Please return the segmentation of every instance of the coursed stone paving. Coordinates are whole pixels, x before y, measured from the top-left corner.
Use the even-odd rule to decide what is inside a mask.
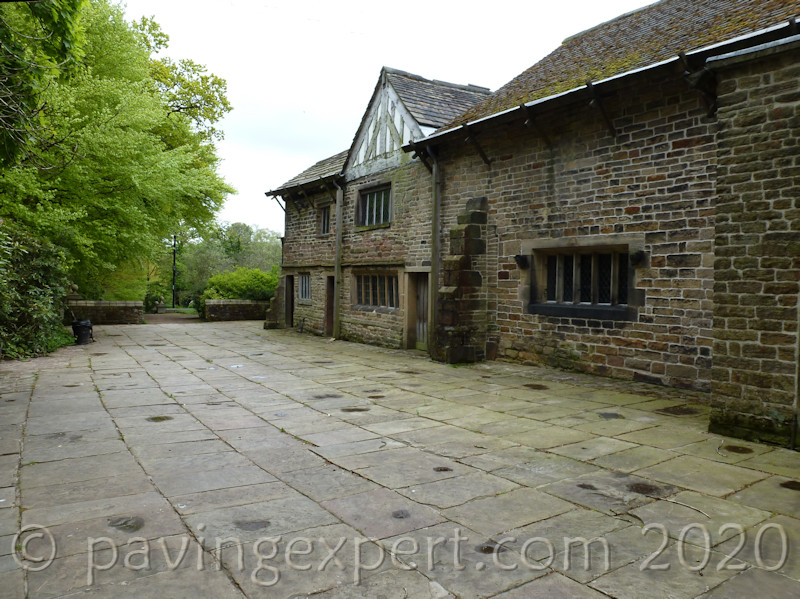
[[[93,344],[65,348],[46,358],[0,364],[0,598],[101,597],[359,597],[416,598],[473,597],[698,598],[800,595],[800,453],[707,434],[708,410],[695,394],[496,361],[458,368],[433,362],[420,353],[388,350],[283,331],[265,331],[254,322],[98,326]]]

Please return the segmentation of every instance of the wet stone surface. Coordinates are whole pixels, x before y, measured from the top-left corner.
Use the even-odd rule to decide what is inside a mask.
[[[353,599],[367,596],[405,599],[561,597],[599,598],[800,596],[797,548],[800,544],[800,458],[798,453],[707,434],[706,408],[685,392],[497,362],[452,368],[413,352],[388,350],[283,331],[263,331],[260,322],[193,324],[174,322],[136,326],[95,326],[95,344],[65,348],[46,358],[0,366],[0,545],[0,598],[75,597],[307,597]],[[47,527],[58,547],[53,565],[26,575],[13,560],[11,544],[20,523]],[[662,544],[661,526],[667,543],[658,560],[672,565],[668,573],[639,567]],[[744,570],[715,570],[721,559],[736,549],[740,529],[745,542],[734,563]],[[87,585],[87,563],[108,564],[113,553],[108,541],[116,546],[117,563],[94,571],[94,584]],[[134,550],[149,543],[151,568],[138,571]],[[790,543],[785,563],[766,571],[782,559],[781,529]],[[585,568],[580,539],[595,540]],[[92,553],[87,539],[108,539]],[[563,538],[579,540],[570,554]],[[604,562],[602,542],[609,546],[608,566]],[[43,546],[31,536],[30,549]],[[693,571],[708,556],[709,566]]]

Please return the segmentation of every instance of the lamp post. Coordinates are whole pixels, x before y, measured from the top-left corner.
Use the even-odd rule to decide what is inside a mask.
[[[172,285],[172,308],[174,309],[176,306],[176,275],[177,271],[176,264],[176,235],[173,235],[173,252]]]

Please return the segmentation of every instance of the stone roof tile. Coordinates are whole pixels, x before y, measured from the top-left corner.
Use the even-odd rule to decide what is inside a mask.
[[[446,129],[493,115],[531,101],[560,93],[585,85],[587,81],[597,81],[639,68],[646,67],[687,52],[779,24],[800,15],[800,0],[663,0],[623,15],[566,39],[559,48],[499,89],[489,97],[447,124]]]
[[[338,174],[343,169],[349,150],[345,150],[335,155],[320,161],[291,179],[282,185],[275,191],[284,190],[301,185],[314,182],[320,179]]]
[[[488,97],[491,93],[489,89],[473,85],[461,85],[435,80],[431,80],[406,72],[384,67],[388,80],[408,110],[421,126],[438,128],[450,122],[459,115],[472,106]]]

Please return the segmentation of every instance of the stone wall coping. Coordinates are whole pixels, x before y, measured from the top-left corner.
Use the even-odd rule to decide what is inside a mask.
[[[143,301],[121,301],[99,300],[67,300],[67,306],[76,306],[117,307],[143,307]]]
[[[209,299],[204,302],[208,305],[222,305],[226,304],[247,305],[264,305],[269,304],[269,300],[250,300],[228,299]]]

